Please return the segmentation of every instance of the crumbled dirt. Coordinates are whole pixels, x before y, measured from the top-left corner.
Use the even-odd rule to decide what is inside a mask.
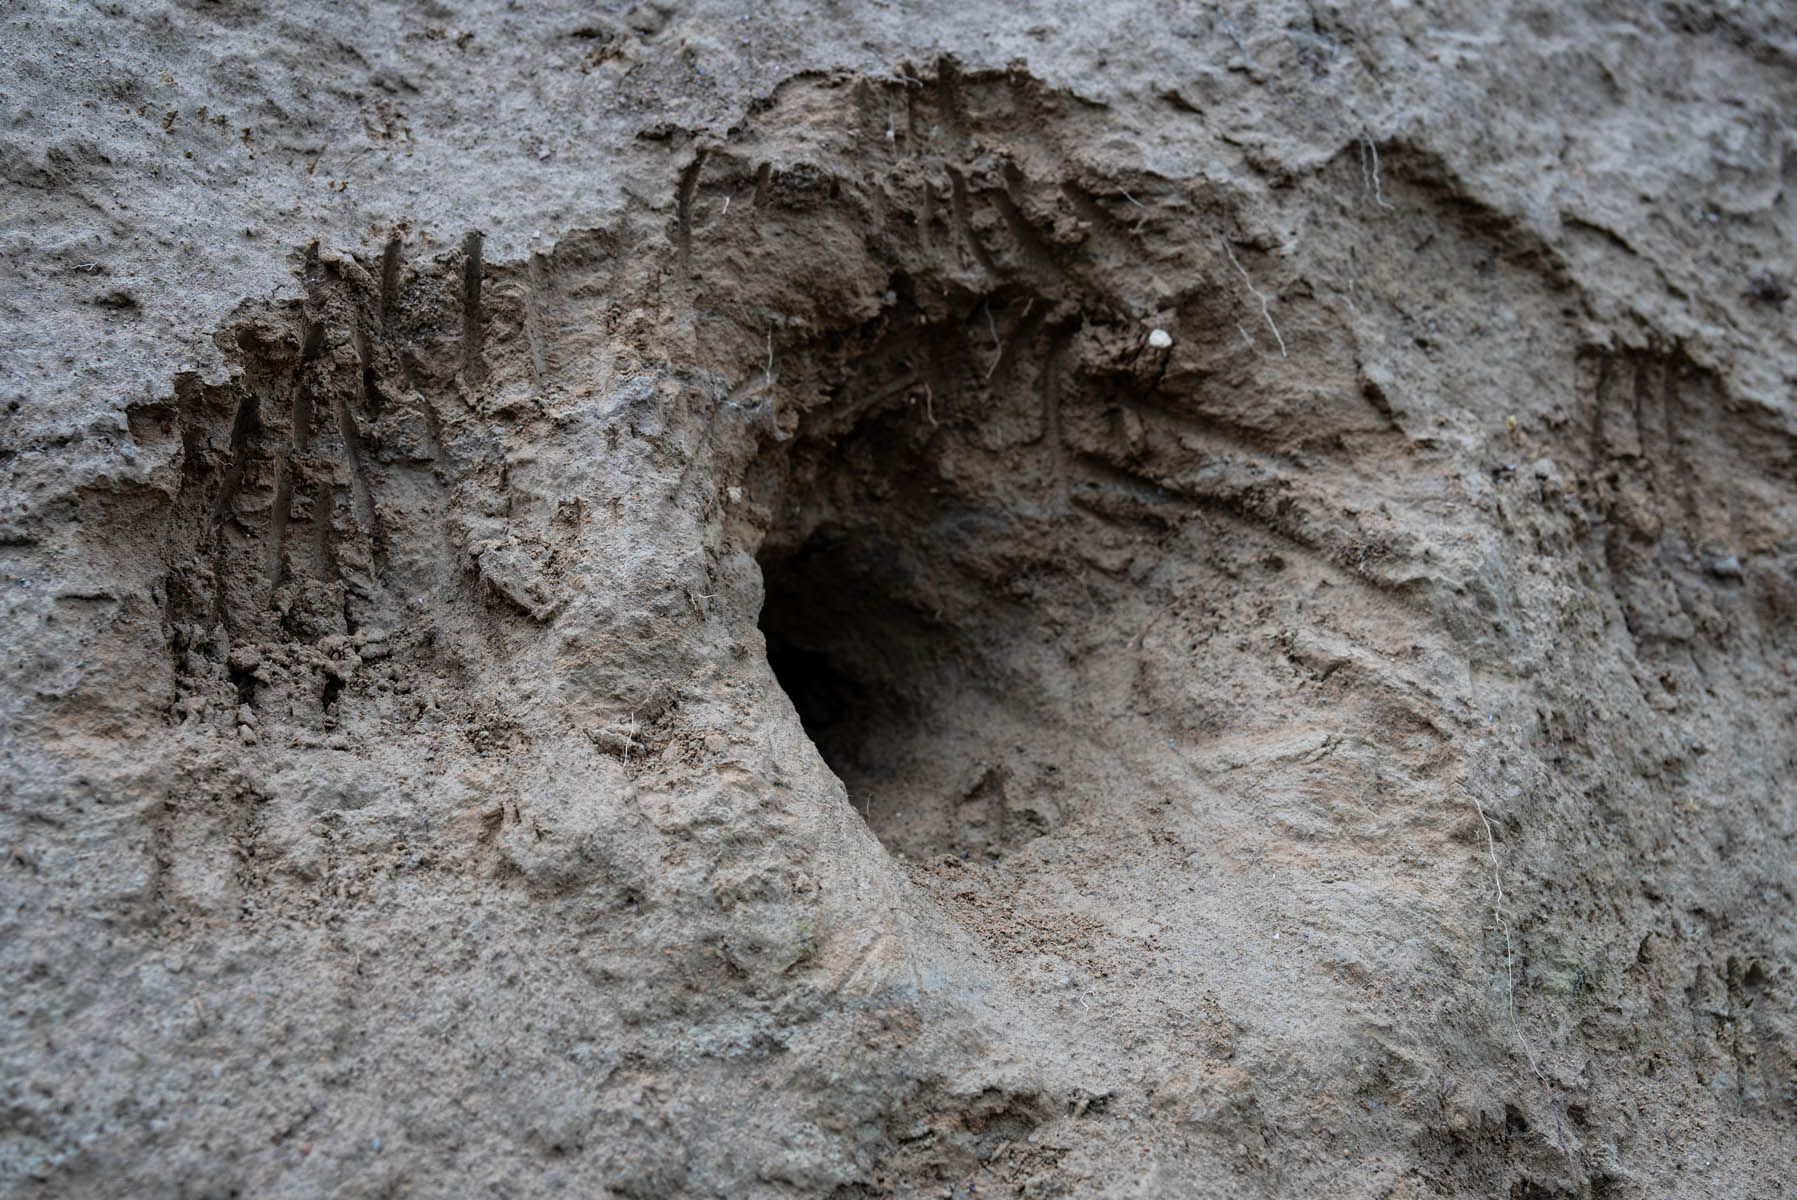
[[[824,15],[727,5],[277,15],[231,3],[153,14],[53,6],[13,16],[1,161],[12,206],[0,555],[5,631],[0,1189],[20,1196],[1545,1196],[1782,1195],[1796,1150],[1797,350],[1788,318],[1797,32],[1779,8],[1323,13],[1277,5],[1188,19],[1149,5],[959,7],[930,28],[882,7]]]

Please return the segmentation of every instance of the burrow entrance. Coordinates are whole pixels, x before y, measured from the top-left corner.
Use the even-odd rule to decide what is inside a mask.
[[[850,801],[889,848],[908,857],[997,857],[1003,850],[1046,831],[1058,817],[1058,802],[1030,787],[1044,775],[1037,736],[1048,714],[1037,710],[1041,672],[1054,669],[1017,630],[1028,621],[1028,611],[992,593],[987,582],[956,569],[955,537],[1003,539],[1003,523],[968,509],[963,498],[948,496],[935,512],[915,512],[895,498],[863,495],[854,498],[865,507],[827,519],[793,549],[771,552],[761,559],[767,595],[760,619],[770,665],[823,758],[846,786]],[[809,517],[802,499],[794,516]]]
[[[745,436],[715,439],[709,409],[694,440],[727,449],[713,482],[755,532],[766,597],[759,620],[773,671],[853,803],[889,848],[911,857],[998,855],[1079,815],[1074,794],[1120,770],[1096,742],[1133,704],[1187,726],[1202,719],[1183,670],[1144,674],[1140,638],[1212,573],[1189,541],[1200,513],[1221,511],[1244,525],[1288,521],[1277,456],[1287,444],[1325,443],[1366,424],[1350,361],[1313,351],[1305,391],[1271,389],[1263,370],[1290,346],[1313,349],[1306,324],[1288,318],[1282,331],[1246,324],[1276,277],[1274,259],[1240,228],[1233,197],[1220,186],[1136,173],[1121,179],[1088,152],[1104,141],[1101,117],[1017,73],[966,78],[945,65],[934,81],[815,80],[786,94],[781,122],[752,120],[727,144],[694,153],[675,198],[673,271],[711,361],[725,415]],[[803,113],[804,145],[791,142],[792,113]]]
[[[844,360],[819,362],[819,375],[841,381],[832,398],[807,414],[794,438],[756,465],[774,519],[759,557],[766,590],[760,621],[770,665],[825,761],[844,782],[852,803],[887,847],[906,857],[996,857],[1067,819],[1062,701],[1079,673],[1059,633],[1079,623],[1091,597],[1080,581],[1080,545],[1093,529],[1069,500],[1059,445],[1048,436],[1062,349],[1071,328],[1033,329],[1002,380],[978,354],[989,345],[988,297],[948,320],[928,320],[901,301],[867,342],[850,339]]]

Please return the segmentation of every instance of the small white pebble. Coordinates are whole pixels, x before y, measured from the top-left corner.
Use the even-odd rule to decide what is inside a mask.
[[[727,488],[727,495],[729,502],[734,504],[742,501],[744,493],[741,487],[737,486],[731,486]]]
[[[1150,347],[1156,349],[1168,349],[1173,343],[1173,338],[1166,330],[1155,328],[1149,333],[1147,341]]]

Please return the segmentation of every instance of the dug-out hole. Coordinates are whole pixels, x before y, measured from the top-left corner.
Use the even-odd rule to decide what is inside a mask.
[[[995,856],[1023,835],[1043,832],[1047,821],[1019,821],[1006,811],[1011,748],[990,737],[989,701],[979,680],[992,671],[982,648],[963,631],[940,623],[908,598],[904,553],[892,547],[824,535],[784,558],[763,561],[766,599],[760,620],[770,665],[823,759],[844,783],[851,802],[888,849],[918,860],[942,854]]]
[[[1051,828],[1056,806],[1046,797],[1056,769],[1028,697],[1041,664],[1037,644],[1018,632],[1041,627],[1037,616],[1006,591],[1014,548],[1029,541],[1033,500],[996,476],[971,484],[943,469],[937,457],[956,434],[924,423],[915,411],[902,407],[863,418],[851,432],[808,447],[800,438],[774,527],[759,556],[766,594],[760,620],[770,666],[824,760],[843,782],[854,807],[888,848],[908,858],[992,857]]]

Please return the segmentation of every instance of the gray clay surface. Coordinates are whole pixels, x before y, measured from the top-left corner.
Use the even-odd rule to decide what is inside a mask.
[[[0,11],[0,1186],[6,1197],[1787,1197],[1797,1157],[1797,304],[1797,21],[1785,4],[1163,3],[305,3],[23,0]]]

